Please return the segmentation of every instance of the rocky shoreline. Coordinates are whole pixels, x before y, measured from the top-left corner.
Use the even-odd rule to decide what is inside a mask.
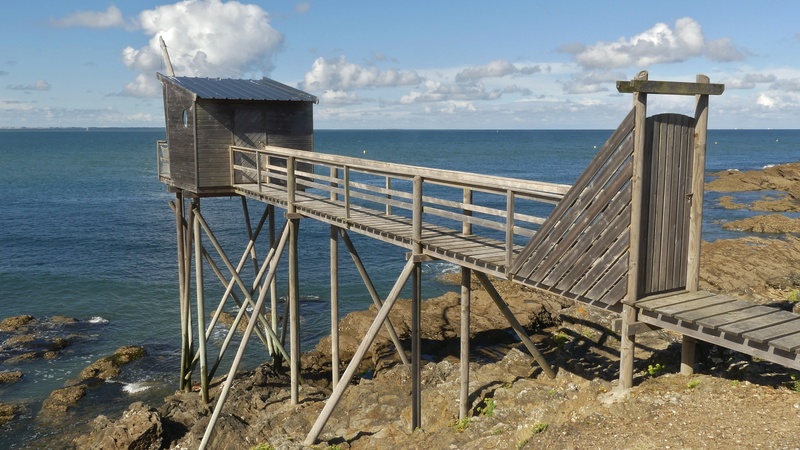
[[[423,430],[410,431],[410,376],[385,331],[381,332],[322,434],[318,449],[448,448],[459,449],[508,448],[520,449],[547,448],[794,448],[800,445],[800,384],[794,371],[705,344],[699,346],[698,374],[687,378],[677,374],[680,351],[679,336],[663,331],[644,333],[637,342],[635,387],[625,394],[615,391],[618,368],[618,339],[611,326],[612,315],[498,279],[496,287],[558,374],[554,380],[545,377],[510,330],[508,324],[477,282],[473,280],[470,418],[458,422],[459,359],[459,295],[452,293],[423,302]],[[330,340],[325,338],[301,359],[304,379],[299,406],[289,405],[289,375],[264,363],[256,369],[238,374],[209,448],[298,449],[330,393]],[[766,238],[749,237],[703,244],[700,287],[791,310],[797,305],[800,288],[800,238],[789,235]],[[135,402],[119,417],[102,416],[38,445],[80,449],[109,448],[149,449],[197,448],[212,411],[196,393],[177,392],[158,406]],[[800,212],[800,163],[768,168],[763,171],[718,173],[707,189],[727,191],[765,189],[785,192],[771,207],[786,212]],[[144,349],[133,347],[92,363],[80,376],[52,394],[39,414],[61,421],[78,421],[70,407],[99,382],[116,376],[126,363],[142,355]],[[25,337],[6,339],[4,345],[22,349],[12,357],[58,358],[57,351],[78,338],[68,335],[47,340]],[[349,360],[375,314],[375,308],[347,315],[340,324],[342,359]],[[410,301],[398,301],[390,317],[406,348],[409,341]],[[49,321],[23,316],[0,321],[0,332],[15,333]],[[14,420],[22,406],[0,404],[0,424]],[[13,383],[26,375],[21,371],[0,371],[0,383]],[[210,395],[216,396],[222,384],[217,378]],[[797,233],[782,227],[773,233]],[[788,222],[764,215],[766,221]],[[756,218],[752,231],[761,232]],[[67,324],[75,319],[58,318]]]

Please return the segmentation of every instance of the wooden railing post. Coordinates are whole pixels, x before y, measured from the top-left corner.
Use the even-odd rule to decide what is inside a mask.
[[[464,205],[472,205],[473,199],[473,193],[472,189],[468,188],[464,188],[463,191],[463,201],[462,201]],[[465,220],[462,224],[462,231],[463,235],[468,236],[472,234],[472,224]],[[463,207],[462,211],[463,215],[468,217],[472,215],[472,210]]]
[[[506,263],[505,261],[506,271],[511,267],[513,259],[514,237],[514,211],[515,207],[514,203],[514,193],[511,189],[507,191],[506,226],[505,234],[506,248]]]
[[[385,178],[385,187],[387,191],[392,189],[392,181],[391,177],[387,175]],[[392,206],[387,202],[385,206],[385,212],[387,216],[391,215],[392,213]],[[386,198],[387,200],[391,200],[392,198],[391,194],[387,193]]]
[[[295,205],[296,182],[295,167],[296,163],[294,158],[296,157],[290,156],[286,158],[287,181],[287,213],[292,213],[296,212]]]
[[[262,192],[261,175],[261,155],[259,151],[255,151],[256,161],[256,180],[258,192],[260,193]]]
[[[344,191],[345,216],[345,220],[350,218],[350,168],[346,164],[344,167],[343,180],[345,193]]]

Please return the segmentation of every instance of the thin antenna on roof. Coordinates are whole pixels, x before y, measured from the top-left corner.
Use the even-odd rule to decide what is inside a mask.
[[[174,77],[175,75],[174,71],[167,49],[165,42],[161,36],[159,36],[160,44],[162,52],[162,56],[167,69],[168,75]]]

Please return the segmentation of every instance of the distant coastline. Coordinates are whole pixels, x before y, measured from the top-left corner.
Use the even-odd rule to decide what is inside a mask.
[[[46,132],[115,132],[119,131],[134,132],[165,132],[165,127],[40,127],[0,127],[0,132],[19,131]]]

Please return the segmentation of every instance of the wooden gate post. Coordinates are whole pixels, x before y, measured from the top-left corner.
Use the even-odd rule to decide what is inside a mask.
[[[695,110],[695,130],[692,169],[691,190],[689,220],[689,237],[687,259],[686,290],[691,291],[699,291],[700,252],[702,229],[702,219],[704,195],[704,179],[707,137],[707,133],[709,98],[708,94],[697,94]],[[696,342],[694,338],[684,335],[682,345],[681,368],[681,374],[690,375],[694,372],[695,350]],[[706,75],[698,74],[695,82],[708,84],[710,80]]]
[[[634,92],[635,123],[634,128],[633,172],[631,179],[632,192],[630,234],[628,261],[628,272],[627,295],[623,306],[620,351],[620,365],[619,386],[623,389],[628,389],[632,386],[635,345],[635,334],[631,332],[630,325],[637,321],[637,312],[633,303],[638,299],[640,246],[643,208],[643,185],[645,134],[647,93]],[[634,80],[648,80],[648,71],[640,71]]]

